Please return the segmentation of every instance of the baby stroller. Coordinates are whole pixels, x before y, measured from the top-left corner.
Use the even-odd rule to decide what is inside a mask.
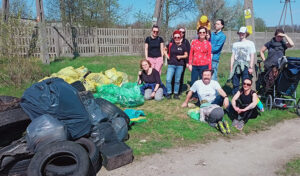
[[[262,95],[262,96],[266,101],[266,110],[270,110],[274,107],[282,107],[283,102],[287,108],[295,108],[297,113],[300,117],[300,100],[296,101],[296,91],[300,78],[300,58],[294,57],[286,57],[284,56],[278,60],[278,72],[274,78],[270,84],[270,74],[273,74],[272,69],[258,74],[258,82],[257,86],[258,94]],[[260,65],[260,60],[259,65]]]

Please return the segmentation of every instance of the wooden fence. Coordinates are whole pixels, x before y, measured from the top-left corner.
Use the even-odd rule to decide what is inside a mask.
[[[84,27],[74,28],[64,28],[46,27],[49,56],[52,57],[72,57],[76,52],[81,56],[96,56],[119,55],[144,55],[144,42],[146,37],[150,35],[150,29],[142,29],[122,28],[124,29],[116,28],[88,28]],[[16,31],[15,39],[19,49],[18,54],[25,56],[32,55],[38,57],[40,52],[38,41],[33,38],[37,36],[37,28],[27,28],[23,31]],[[255,43],[257,51],[268,41],[274,36],[274,32],[256,32]],[[227,38],[223,48],[223,52],[231,52],[231,48],[233,43],[238,40],[238,36],[235,31],[224,31]],[[295,43],[295,47],[292,49],[300,49],[300,33],[289,33],[288,35],[292,38]],[[196,30],[188,30],[186,33],[187,39],[191,40],[196,37]]]

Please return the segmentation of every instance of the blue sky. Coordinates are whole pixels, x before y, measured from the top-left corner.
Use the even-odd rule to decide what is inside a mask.
[[[264,20],[267,26],[277,26],[280,18],[284,3],[279,2],[285,0],[253,0],[254,12],[256,17],[260,17]],[[151,15],[151,17],[154,12],[155,0],[119,0],[119,3],[122,9],[127,9],[125,8],[131,7],[132,10],[128,13],[126,18],[129,23],[133,22],[135,13],[141,10],[141,11]],[[300,25],[300,0],[295,0],[295,2],[291,2],[293,15],[293,20],[294,24]],[[181,22],[190,21],[196,18],[196,15],[193,15],[193,13],[189,13],[188,17],[179,17],[178,20],[172,22],[171,24],[172,26],[176,25]],[[26,0],[29,6],[32,7],[32,10],[35,11],[35,0]],[[291,24],[290,16],[288,9],[286,24]],[[236,2],[238,0],[227,0],[227,2],[232,3]],[[0,4],[2,4],[2,0],[0,0]],[[52,1],[50,0],[43,0],[46,1]],[[242,1],[244,0],[239,0]]]
[[[258,17],[262,18],[265,22],[267,26],[274,26],[278,25],[278,24],[284,4],[285,3],[280,3],[280,0],[253,0],[253,4],[255,16]],[[132,7],[132,11],[127,15],[129,15],[128,19],[133,21],[134,17],[134,14],[140,10],[143,12],[149,13],[152,15],[154,12],[155,0],[119,0],[119,2],[122,8],[130,7],[131,6]],[[293,20],[294,24],[300,25],[300,0],[296,0],[296,2],[291,2],[291,6],[293,15]],[[192,20],[197,17],[193,16],[189,16],[188,19],[179,19],[172,23],[171,24],[171,25],[175,25],[180,22],[185,20]],[[288,8],[286,23],[287,24],[291,24],[290,16],[289,13],[290,13]],[[228,2],[232,2],[233,3],[237,1],[235,0],[228,0]]]

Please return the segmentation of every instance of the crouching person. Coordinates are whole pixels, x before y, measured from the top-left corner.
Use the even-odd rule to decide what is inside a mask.
[[[206,121],[210,126],[218,129],[224,134],[229,134],[230,132],[230,128],[227,121],[225,121],[223,117],[224,115],[224,110],[219,105],[207,103],[203,103],[205,104],[201,104],[200,109],[200,121]]]
[[[164,95],[166,95],[166,91],[167,92],[165,87],[161,81],[159,72],[153,68],[151,68],[151,63],[147,60],[145,59],[140,61],[140,68],[142,69],[138,74],[138,84],[140,84],[144,83],[144,85],[140,87],[141,92],[146,100],[154,99],[158,101],[162,100]]]
[[[233,123],[231,124],[239,130],[242,130],[247,121],[252,118],[256,118],[258,116],[258,112],[256,107],[258,102],[258,97],[256,93],[251,88],[252,84],[252,80],[248,78],[246,78],[243,82],[243,87],[236,93],[232,99],[232,106],[230,109],[230,115],[232,119],[233,117]]]

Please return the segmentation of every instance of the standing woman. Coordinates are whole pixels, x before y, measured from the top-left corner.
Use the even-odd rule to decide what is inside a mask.
[[[212,64],[211,55],[211,44],[206,38],[207,33],[207,29],[205,27],[201,26],[200,28],[199,26],[198,33],[199,39],[192,40],[191,47],[189,58],[189,60],[188,67],[191,72],[191,87],[195,81],[199,79],[202,79],[202,74],[203,70],[207,69],[211,69],[211,62]]]
[[[144,83],[144,85],[140,87],[141,92],[146,100],[154,99],[158,101],[162,99],[163,97],[165,87],[164,86],[161,81],[160,76],[157,70],[151,67],[151,64],[149,60],[144,59],[140,61],[140,65],[141,71],[138,72],[138,84],[140,84]]]
[[[152,31],[151,36],[147,37],[145,41],[145,58],[151,62],[152,68],[155,68],[161,75],[161,71],[163,64],[163,60],[164,44],[163,37],[162,39],[159,35],[158,37],[159,31],[159,27],[155,25],[152,27]]]
[[[172,86],[171,84],[173,76],[175,73],[174,93],[174,99],[179,99],[179,91],[181,75],[183,70],[183,67],[185,67],[185,61],[183,60],[187,59],[188,55],[187,48],[182,43],[182,36],[181,31],[177,30],[173,32],[173,35],[174,43],[171,42],[168,47],[169,56],[167,54],[168,64],[167,74],[166,78],[167,94],[166,98],[170,99],[171,98],[172,90]]]

